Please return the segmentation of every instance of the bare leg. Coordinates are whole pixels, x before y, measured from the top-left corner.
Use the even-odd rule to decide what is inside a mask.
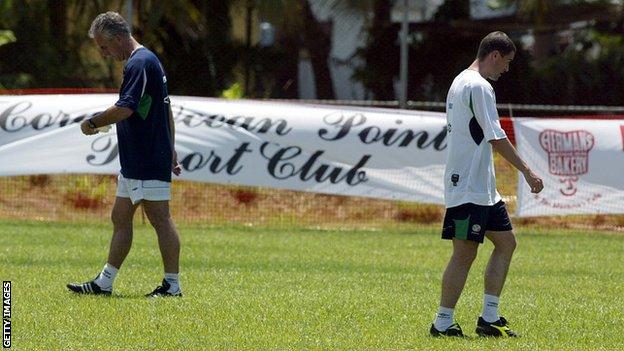
[[[504,285],[510,264],[516,245],[516,240],[513,231],[503,231],[497,232],[487,231],[486,236],[494,245],[494,249],[491,255],[485,271],[484,280],[484,290],[487,295],[500,296]]]
[[[180,241],[178,233],[172,220],[170,214],[168,201],[145,201],[144,199],[143,204],[146,215],[157,233],[159,246],[163,262],[165,273],[179,273],[179,268]]]
[[[133,217],[138,205],[133,205],[129,198],[116,197],[115,203],[112,211],[111,218],[114,226],[113,235],[111,241],[109,252],[108,261],[109,264],[119,269],[128,254],[132,244],[133,232]]]
[[[458,239],[453,238],[453,253],[444,273],[442,281],[442,289],[440,306],[448,308],[454,308],[460,296],[465,284],[471,266],[477,254],[479,244],[476,242]]]

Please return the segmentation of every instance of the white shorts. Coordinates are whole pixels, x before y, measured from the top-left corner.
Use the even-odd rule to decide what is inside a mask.
[[[154,201],[167,201],[171,199],[171,183],[159,180],[139,180],[126,178],[119,174],[118,177],[118,184],[116,194],[117,197],[130,198],[132,204],[138,204],[141,200]]]

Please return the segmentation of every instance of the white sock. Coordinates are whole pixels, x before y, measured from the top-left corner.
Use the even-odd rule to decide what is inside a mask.
[[[170,288],[168,290],[169,293],[175,293],[179,291],[180,291],[179,280],[179,273],[165,273],[164,276],[165,281],[166,281],[170,284]]]
[[[453,323],[453,319],[454,309],[452,308],[448,308],[440,306],[435,318],[434,323],[434,327],[439,331],[444,331],[448,329]]]
[[[99,287],[103,290],[111,291],[113,283],[119,269],[107,263],[106,263],[102,271],[94,281]]]
[[[484,294],[484,301],[483,308],[482,317],[486,322],[491,323],[497,321],[499,318],[498,311],[499,301],[499,297],[494,295]]]

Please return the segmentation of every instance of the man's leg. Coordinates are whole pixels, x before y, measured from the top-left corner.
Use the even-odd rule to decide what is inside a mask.
[[[500,231],[496,232],[492,231],[487,231],[486,236],[494,245],[494,249],[487,265],[484,278],[484,290],[487,295],[500,296],[504,285],[512,257],[516,247],[516,239],[513,231]]]
[[[180,243],[179,236],[171,217],[170,214],[168,201],[148,201],[144,200],[143,204],[146,216],[157,233],[159,246],[164,266],[165,273],[179,273],[179,261]]]
[[[106,264],[99,275],[94,280],[80,284],[68,284],[67,286],[71,291],[84,294],[101,294],[110,295],[112,291],[112,286],[118,270],[121,266],[127,255],[131,247],[133,234],[132,227],[133,216],[138,205],[133,205],[129,198],[121,197],[117,196],[115,202],[111,215],[114,228],[109,251],[108,259]]]
[[[453,252],[443,275],[442,281],[440,306],[434,322],[434,326],[436,330],[442,332],[448,329],[453,323],[453,315],[455,306],[465,285],[470,268],[476,257],[479,243],[472,241],[453,238]]]
[[[499,298],[503,288],[514,251],[516,247],[516,240],[512,230],[508,231],[487,231],[486,236],[494,245],[494,249],[491,255],[484,274],[484,301],[482,314],[477,323],[476,334],[483,336],[508,337],[514,337],[518,335],[509,328],[506,319],[498,315]]]
[[[108,264],[113,266],[117,269],[119,269],[127,256],[131,248],[133,236],[133,218],[138,204],[133,205],[129,198],[120,197],[116,197],[115,203],[111,214],[111,218],[113,225],[113,234],[110,246],[108,260]]]
[[[179,267],[180,241],[179,236],[172,219],[170,215],[169,205],[169,201],[148,201],[144,200],[143,203],[146,215],[157,233],[159,246],[164,266],[165,278],[162,286],[156,289],[151,295],[153,295],[161,290],[176,295],[180,295],[179,280],[178,281]]]
[[[482,318],[487,322],[494,322],[499,319],[498,310],[499,299],[504,285],[510,264],[516,245],[516,240],[513,231],[487,231],[486,236],[494,245],[494,249],[491,255],[484,274],[484,305],[482,314]]]
[[[453,253],[443,275],[442,284],[442,289],[440,306],[448,308],[454,308],[460,296],[465,284],[470,269],[473,262],[476,257],[479,243],[471,241],[453,238]]]

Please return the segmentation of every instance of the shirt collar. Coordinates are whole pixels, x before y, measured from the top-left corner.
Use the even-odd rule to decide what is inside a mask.
[[[134,49],[131,53],[129,57],[129,58],[133,56],[135,53],[136,52],[140,49],[144,48],[144,46],[142,45],[140,45]]]

